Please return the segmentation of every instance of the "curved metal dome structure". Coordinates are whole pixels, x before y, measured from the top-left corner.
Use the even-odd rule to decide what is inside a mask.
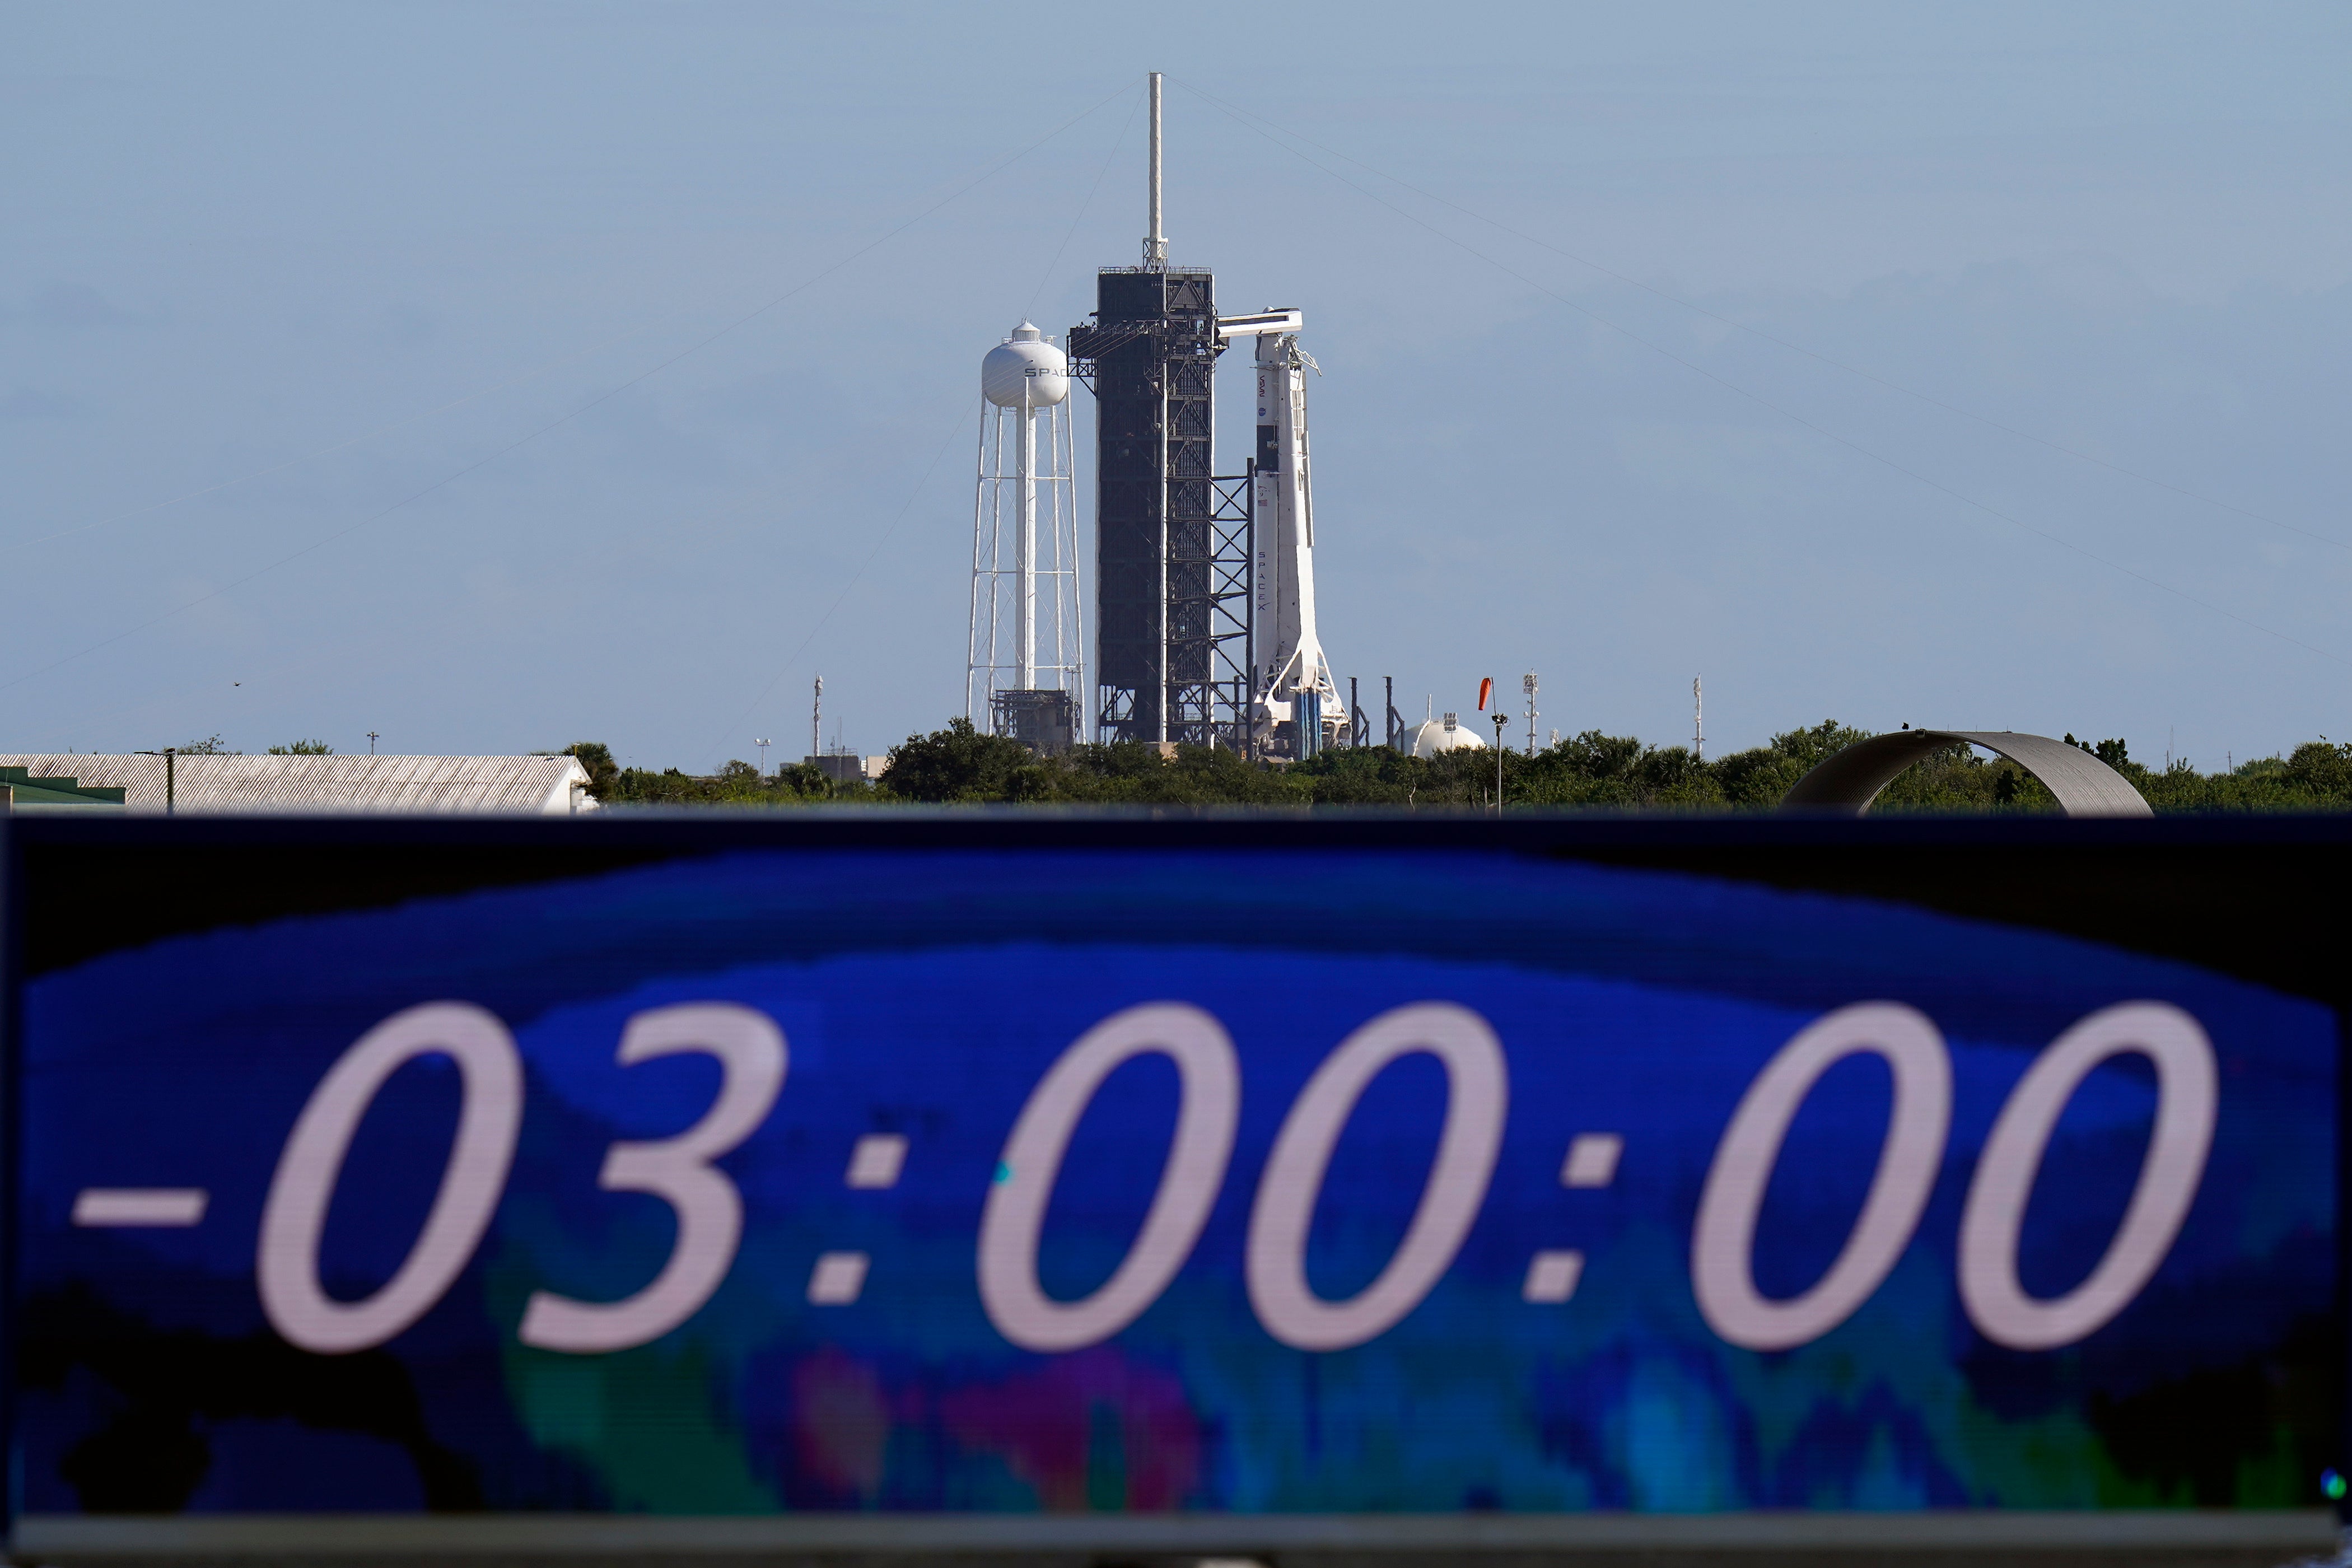
[[[1398,739],[1398,749],[1409,755],[1424,759],[1454,750],[1487,750],[1489,744],[1471,726],[1459,724],[1454,714],[1447,713],[1443,720],[1432,719],[1407,730]]]
[[[2152,809],[2130,783],[2092,753],[2058,739],[2023,733],[1908,730],[1878,736],[1849,746],[1819,763],[1790,788],[1778,808],[1782,811],[1859,816],[1867,813],[1875,798],[1897,775],[1936,751],[1960,742],[1987,749],[2018,764],[2049,788],[2064,814],[2071,816],[2152,816]]]

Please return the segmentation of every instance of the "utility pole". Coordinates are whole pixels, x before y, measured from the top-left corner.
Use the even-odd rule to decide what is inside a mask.
[[[811,762],[822,754],[821,735],[821,717],[823,688],[822,678],[820,674],[814,679],[813,702]]]
[[[1703,715],[1701,678],[1695,677],[1693,684],[1694,702],[1694,760],[1699,762],[1704,762]]]
[[[1499,703],[1492,717],[1496,736],[1496,812],[1498,817],[1502,815],[1504,793],[1504,757],[1507,748],[1505,742],[1505,731],[1508,723],[1508,716],[1499,709]]]
[[[376,751],[376,742],[379,738],[378,732],[371,731],[366,733],[370,742],[370,756],[375,755]]]
[[[176,748],[166,747],[159,752],[144,751],[133,753],[139,755],[163,755],[166,765],[166,795],[167,815],[175,815],[175,785],[174,764]]]
[[[1168,247],[1162,226],[1161,131],[1162,73],[1149,72],[1150,127],[1149,231],[1143,245],[1143,265],[1146,271],[1163,272],[1167,269]],[[1169,598],[1169,525],[1163,499],[1158,541],[1158,627],[1155,677],[1156,741],[1164,756],[1170,740]]]
[[[1536,701],[1538,689],[1538,680],[1536,672],[1528,672],[1523,678],[1523,689],[1526,700],[1526,713],[1528,728],[1526,751],[1528,757],[1532,758],[1536,751],[1536,721],[1538,715]]]

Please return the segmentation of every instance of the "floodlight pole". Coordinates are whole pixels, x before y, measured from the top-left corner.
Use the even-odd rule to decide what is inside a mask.
[[[1502,815],[1504,786],[1504,754],[1507,749],[1505,731],[1508,723],[1508,716],[1498,707],[1491,716],[1496,733],[1496,812],[1498,817]]]

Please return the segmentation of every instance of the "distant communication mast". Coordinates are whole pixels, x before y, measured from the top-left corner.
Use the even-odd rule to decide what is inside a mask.
[[[1067,357],[1025,321],[982,361],[984,405],[978,453],[966,713],[972,722],[1045,752],[1061,752],[1085,738],[1081,605]]]

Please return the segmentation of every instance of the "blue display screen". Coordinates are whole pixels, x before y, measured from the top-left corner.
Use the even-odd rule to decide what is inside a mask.
[[[171,934],[47,970],[19,994],[14,1466],[18,1510],[37,1513],[467,1510],[752,1515],[806,1510],[1370,1512],[2276,1506],[2311,1502],[2334,1413],[2336,1016],[2326,1006],[2176,960],[1904,904],[1499,852],[875,849],[732,852]]]

